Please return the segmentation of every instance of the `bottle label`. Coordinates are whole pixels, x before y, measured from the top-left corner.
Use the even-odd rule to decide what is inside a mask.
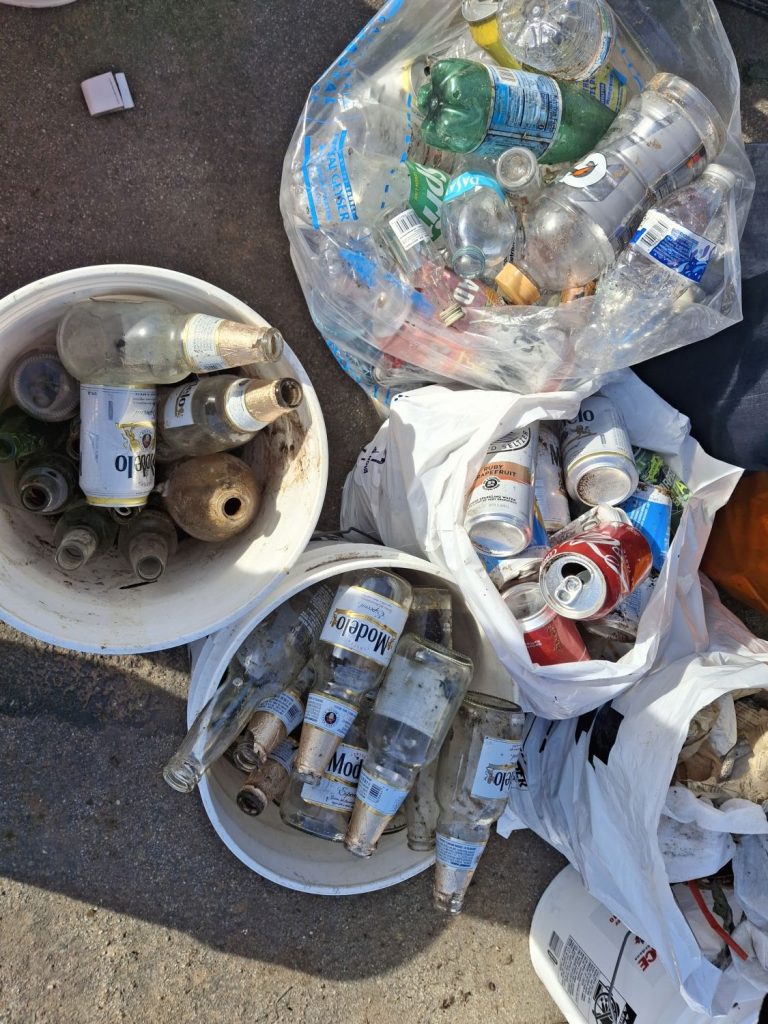
[[[286,738],[271,751],[268,756],[268,760],[273,760],[283,768],[287,774],[291,773],[298,749],[297,743],[293,739]]]
[[[376,776],[369,773],[363,768],[361,773],[357,790],[357,799],[364,803],[375,812],[383,816],[392,816],[399,810],[407,795],[407,790],[397,788],[390,785]]]
[[[486,188],[496,192],[501,199],[505,201],[505,194],[495,179],[485,174],[477,173],[463,172],[452,179],[445,195],[445,202],[449,202],[466,193]]]
[[[489,446],[485,462],[481,467],[470,489],[466,513],[467,523],[481,515],[508,515],[516,520],[520,518],[526,522],[530,521],[532,469],[534,455],[530,428],[523,428],[498,439]]]
[[[390,228],[404,250],[408,251],[420,243],[429,240],[430,232],[426,226],[419,218],[415,211],[409,209],[389,219]]]
[[[471,796],[487,799],[505,799],[512,788],[521,745],[519,741],[507,740],[484,736],[482,747],[471,790]]]
[[[351,812],[354,806],[358,786],[366,751],[358,747],[342,743],[335,752],[329,766],[318,785],[305,784],[301,791],[301,797],[306,803],[339,811]]]
[[[430,228],[432,241],[440,237],[441,231],[440,219],[441,209],[449,179],[446,173],[434,167],[426,167],[409,159],[406,163],[410,178],[410,188],[409,205],[423,222]]]
[[[352,705],[327,695],[310,692],[307,702],[304,718],[304,722],[341,738],[345,737],[358,714],[358,709]]]
[[[652,210],[645,217],[630,244],[661,265],[666,267],[685,278],[696,283],[700,282],[713,256],[716,245],[705,237],[691,232],[664,214]]]
[[[251,415],[246,405],[245,395],[255,382],[244,378],[232,384],[227,390],[224,409],[224,415],[234,429],[246,433],[252,434],[268,425],[264,422],[260,421]]]
[[[271,713],[280,720],[289,734],[302,721],[304,713],[304,706],[302,701],[289,691],[284,691],[262,702],[257,706],[256,711],[263,711]]]
[[[227,363],[220,354],[217,341],[217,334],[219,326],[224,322],[222,318],[201,314],[194,314],[187,319],[182,335],[184,355],[193,370],[200,372],[211,372],[227,368]]]
[[[472,843],[449,837],[437,832],[436,837],[436,858],[439,863],[453,868],[474,870],[477,866],[487,843]]]
[[[584,189],[594,185],[605,177],[607,173],[607,161],[604,155],[598,152],[593,152],[580,159],[559,181],[573,188]],[[615,186],[612,181],[610,191],[612,191]],[[595,199],[605,198],[602,194]]]
[[[320,636],[320,640],[364,657],[383,667],[388,665],[409,613],[403,606],[385,597],[359,586],[339,587]]]
[[[156,430],[155,426],[156,404],[156,388],[118,387],[82,384],[80,390],[80,487],[91,504],[109,506],[142,506],[154,486]]]
[[[193,424],[192,405],[192,396],[200,381],[192,381],[173,389],[166,397],[163,406],[161,420],[165,430]]]
[[[537,157],[543,156],[550,147],[559,129],[562,110],[562,101],[559,87],[554,80],[545,76],[488,66],[492,81],[494,96],[490,122],[484,139],[474,152],[485,155],[498,154],[516,145],[521,145],[533,151]]]
[[[616,35],[616,27],[614,15],[607,3],[599,2],[595,6],[599,15],[600,23],[600,39],[591,63],[586,69],[579,71],[578,79],[589,79],[600,72],[606,62],[613,40]]]

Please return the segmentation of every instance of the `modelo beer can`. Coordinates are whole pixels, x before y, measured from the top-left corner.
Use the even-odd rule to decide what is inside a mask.
[[[609,613],[649,575],[652,565],[652,556],[650,546],[642,533],[633,526],[621,522],[599,526],[555,546],[542,561],[539,581],[546,603],[559,614],[570,619],[588,620],[601,618]]]
[[[530,545],[533,531],[533,483],[534,463],[538,437],[538,423],[531,426],[515,430],[493,441],[488,448],[485,459],[470,489],[464,525],[473,544],[479,551],[499,557],[516,555]]]
[[[132,507],[145,505],[155,481],[156,403],[156,388],[150,387],[116,386],[81,384],[80,396],[80,486],[89,504],[108,507]]]
[[[584,641],[575,623],[557,614],[546,602],[538,582],[514,584],[501,593],[505,603],[520,625],[526,646],[533,663],[540,665],[550,665],[590,660]]]
[[[625,500],[636,490],[639,478],[630,442],[622,415],[613,402],[600,393],[583,400],[577,417],[564,423],[561,438],[562,463],[567,492],[575,499],[589,506],[600,504],[615,505]]]
[[[550,534],[562,529],[572,520],[563,480],[559,438],[554,428],[546,423],[540,421],[534,480],[535,496],[546,531]]]

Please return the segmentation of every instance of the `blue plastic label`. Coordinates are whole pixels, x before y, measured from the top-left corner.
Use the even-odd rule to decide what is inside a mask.
[[[562,106],[560,89],[554,80],[542,75],[493,67],[487,67],[494,87],[493,107],[489,125],[484,140],[475,151],[480,154],[498,154],[514,146],[523,146],[533,151],[537,157],[543,156],[550,147],[560,125]]]
[[[660,572],[669,550],[671,527],[672,502],[670,496],[664,489],[648,484],[641,483],[633,495],[619,507],[625,511],[631,522],[645,537],[651,548],[653,559],[653,568]]]
[[[302,166],[306,195],[313,228],[358,220],[358,216],[344,158],[346,131],[338,131],[328,144],[318,142],[309,134],[304,139],[304,160]]]
[[[445,193],[444,202],[449,202],[466,193],[484,188],[492,189],[501,199],[505,200],[504,192],[494,178],[480,173],[462,172],[451,180]]]
[[[631,245],[655,261],[687,279],[697,283],[701,281],[716,248],[715,243],[688,230],[667,216],[651,210],[646,216],[631,241]]]

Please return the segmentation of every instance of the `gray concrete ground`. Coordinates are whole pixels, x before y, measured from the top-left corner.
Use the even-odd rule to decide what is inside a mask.
[[[555,1024],[562,1019],[528,964],[527,929],[538,896],[563,861],[528,832],[492,842],[462,917],[448,923],[430,908],[428,874],[389,891],[350,899],[313,898],[284,890],[253,875],[220,845],[197,798],[175,795],[161,781],[158,770],[183,734],[187,663],[181,649],[151,656],[102,659],[55,650],[0,626],[0,728],[4,753],[0,840],[0,1024],[108,1024],[124,1020],[282,1024],[289,1021],[366,1023],[393,1017],[412,1023],[495,1020],[521,1024]],[[0,6],[0,294],[58,270],[104,262],[157,264],[194,274],[234,293],[282,328],[316,384],[327,418],[332,464],[323,525],[336,527],[340,486],[359,446],[371,436],[376,421],[364,397],[336,366],[313,328],[292,270],[277,203],[282,158],[309,86],[378,5],[360,0],[292,0],[270,5],[217,0],[82,0],[68,8],[39,12]],[[724,4],[721,11],[745,72],[744,117],[749,138],[768,138],[768,89],[764,61],[765,20]],[[130,114],[91,121],[83,110],[79,80],[108,69],[126,70],[138,105]]]

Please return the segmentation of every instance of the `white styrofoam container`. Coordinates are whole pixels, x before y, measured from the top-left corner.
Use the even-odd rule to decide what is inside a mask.
[[[409,851],[404,832],[384,836],[371,859],[355,858],[340,844],[320,840],[284,825],[274,804],[258,817],[245,816],[236,806],[235,797],[244,775],[221,758],[202,779],[198,787],[208,816],[223,842],[242,862],[261,875],[288,888],[321,895],[349,895],[392,886],[426,869],[434,862],[434,853]],[[348,571],[377,567],[398,572],[415,585],[445,587],[453,596],[454,646],[472,658],[476,670],[470,688],[516,700],[515,685],[481,632],[455,583],[446,572],[422,559],[382,546],[323,540],[312,542],[277,588],[246,616],[192,648],[193,667],[187,706],[188,726],[214,693],[235,651],[257,624],[284,601],[306,587]]]
[[[328,465],[327,437],[318,398],[300,362],[287,346],[281,360],[268,366],[244,369],[245,373],[273,378],[289,375],[301,382],[306,399],[295,413],[282,417],[248,444],[243,455],[265,487],[259,512],[251,528],[223,544],[210,544],[186,538],[161,579],[152,584],[140,584],[115,551],[72,575],[61,574],[53,563],[53,517],[33,515],[22,508],[13,493],[14,466],[0,466],[0,618],[27,634],[70,649],[106,654],[138,653],[168,648],[202,637],[240,618],[280,581],[303,551],[317,523],[325,495]],[[23,351],[42,343],[55,343],[57,323],[69,305],[93,295],[138,294],[167,299],[185,310],[207,313],[251,324],[265,324],[264,319],[235,297],[198,279],[166,269],[127,265],[109,265],[70,270],[30,284],[0,301],[0,386],[13,360]]]

